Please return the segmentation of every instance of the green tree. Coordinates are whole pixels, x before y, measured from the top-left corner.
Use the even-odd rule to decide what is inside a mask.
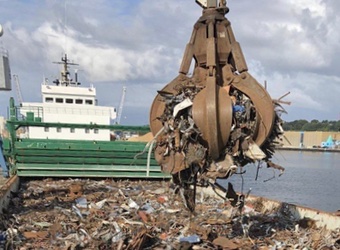
[[[315,123],[310,122],[312,123],[307,123],[302,127],[302,131],[317,131],[319,126],[318,127],[318,123],[313,122]]]
[[[292,131],[340,131],[340,120],[338,121],[334,121],[324,120],[320,122],[318,120],[314,119],[313,120],[309,122],[306,120],[297,120],[290,122],[285,122],[283,125],[283,129],[287,131],[291,130]]]

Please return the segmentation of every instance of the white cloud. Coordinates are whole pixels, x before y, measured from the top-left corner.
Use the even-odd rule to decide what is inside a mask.
[[[313,17],[324,17],[326,13],[326,10],[323,0],[289,0],[288,3],[293,6],[292,7],[293,10],[300,13],[304,11],[309,11]]]
[[[38,97],[39,85],[43,75],[57,74],[57,67],[51,63],[60,59],[65,50],[69,54],[69,58],[80,64],[80,77],[83,83],[91,82],[98,83],[100,103],[118,104],[120,97],[120,90],[113,85],[126,84],[128,88],[126,104],[129,113],[138,107],[142,107],[145,117],[148,118],[148,108],[156,94],[156,90],[160,89],[177,76],[185,46],[189,39],[195,22],[201,14],[201,8],[192,1],[183,0],[175,1],[138,0],[131,2],[120,0],[115,1],[101,0],[97,5],[95,1],[68,1],[66,13],[64,3],[54,0],[25,3],[21,0],[7,1],[1,14],[5,31],[1,41],[10,52],[12,71],[20,76],[25,96],[33,99]],[[226,16],[231,22],[236,38],[240,42],[248,64],[250,73],[261,83],[267,80],[269,93],[276,99],[289,91],[292,93],[285,99],[293,102],[288,117],[314,118],[331,119],[336,111],[327,108],[340,106],[338,95],[340,91],[340,73],[337,68],[340,63],[340,32],[338,28],[340,24],[340,2],[332,0],[280,0],[274,3],[268,0],[258,1],[227,1],[231,12]],[[310,112],[300,112],[300,109],[310,110]],[[105,91],[105,85],[111,92]]]

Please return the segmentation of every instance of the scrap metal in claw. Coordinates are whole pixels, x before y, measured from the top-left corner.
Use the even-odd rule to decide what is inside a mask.
[[[150,112],[150,127],[153,135],[158,135],[155,150],[155,158],[161,166],[163,171],[172,174],[174,182],[186,190],[184,197],[189,209],[193,211],[195,198],[195,188],[198,183],[208,183],[214,182],[219,178],[226,179],[236,172],[237,168],[254,161],[269,160],[274,152],[275,140],[282,135],[281,118],[274,109],[276,105],[268,93],[249,73],[240,45],[236,40],[229,21],[225,16],[229,10],[224,0],[197,0],[203,11],[202,15],[195,24],[190,40],[185,49],[178,76],[162,89],[154,99]],[[188,73],[193,60],[194,64],[193,74],[189,78]]]

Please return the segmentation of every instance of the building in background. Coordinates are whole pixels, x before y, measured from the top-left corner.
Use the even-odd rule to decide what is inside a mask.
[[[285,131],[285,138],[283,138],[282,145],[283,147],[300,148],[321,148],[324,142],[326,142],[331,137],[334,143],[332,147],[336,148],[339,147],[340,149],[339,141],[340,143],[340,132],[324,131]]]

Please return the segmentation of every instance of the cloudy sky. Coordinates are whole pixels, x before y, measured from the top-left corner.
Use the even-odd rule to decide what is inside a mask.
[[[97,89],[99,105],[119,107],[123,85],[127,88],[121,124],[148,124],[149,109],[157,90],[161,89],[177,75],[185,46],[190,37],[193,25],[201,14],[202,9],[192,0],[29,0],[0,0],[0,21],[4,29],[4,34],[0,39],[0,45],[9,51],[12,74],[18,75],[24,102],[41,101],[40,86],[44,76],[52,80],[59,74],[59,66],[51,62],[59,61],[63,53],[67,52],[71,60],[80,64],[79,68],[80,80],[85,87],[92,83]],[[291,93],[284,100],[293,102],[290,106],[284,106],[288,112],[282,119],[289,121],[299,119],[340,120],[340,15],[340,0],[228,0],[230,11],[227,15],[237,39],[240,43],[248,65],[249,71],[260,83],[267,81],[269,94],[275,99],[289,92]],[[17,97],[13,82],[13,90],[9,92],[0,92],[0,115],[6,116],[9,96]]]

